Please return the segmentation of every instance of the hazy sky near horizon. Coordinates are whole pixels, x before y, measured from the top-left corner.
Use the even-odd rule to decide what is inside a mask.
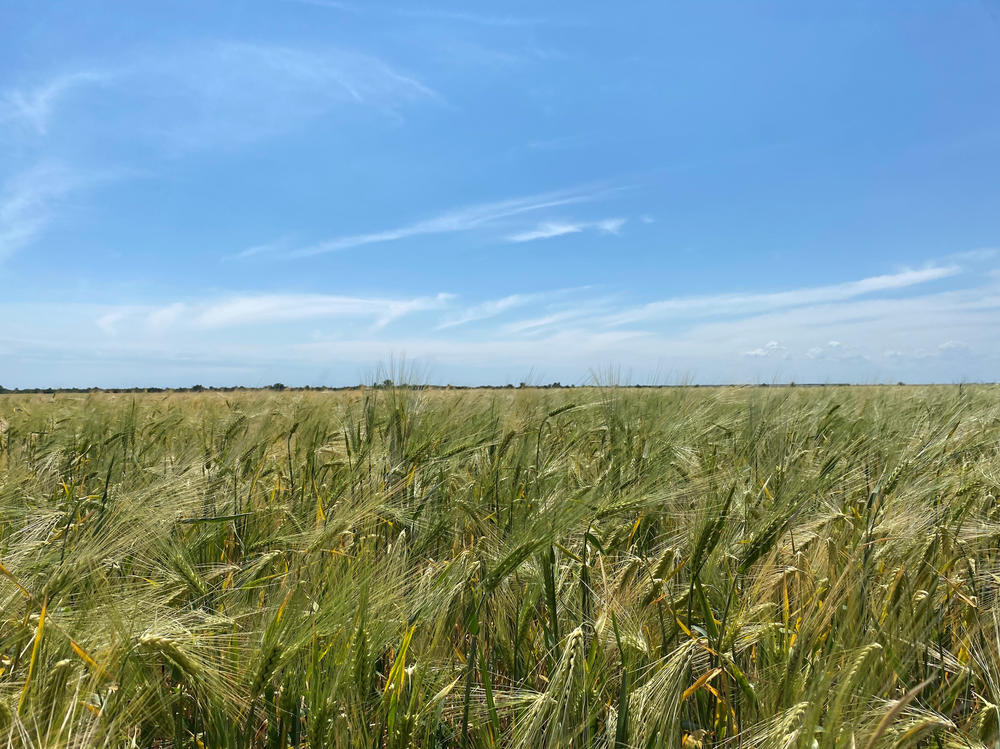
[[[404,360],[427,381],[459,384],[584,383],[595,374],[640,382],[945,382],[1000,379],[1000,45],[1000,1],[943,0],[918,2],[488,3],[303,0],[232,0],[222,3],[4,0],[0,13],[0,386],[344,385],[370,378],[381,363]]]

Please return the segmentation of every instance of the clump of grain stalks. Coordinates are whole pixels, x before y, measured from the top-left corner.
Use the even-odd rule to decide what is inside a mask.
[[[0,734],[11,747],[607,747],[996,747],[1000,738],[1000,392],[996,388],[624,389],[441,391],[388,384],[346,393],[3,396],[0,402]]]

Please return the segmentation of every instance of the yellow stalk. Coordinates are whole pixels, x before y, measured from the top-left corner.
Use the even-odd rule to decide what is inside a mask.
[[[18,712],[20,712],[22,706],[29,688],[37,658],[43,633],[46,616],[47,606],[47,596],[43,601],[40,613],[29,663],[27,676],[18,702]]]

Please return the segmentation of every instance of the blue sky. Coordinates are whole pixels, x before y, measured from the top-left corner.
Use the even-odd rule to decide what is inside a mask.
[[[1000,380],[1000,68],[1000,5],[995,0],[900,3],[845,2],[401,3],[294,0],[55,3],[6,0],[0,8],[0,380],[3,386],[351,384],[370,378],[381,363],[405,360],[427,380],[443,383],[587,382],[595,373],[639,382],[910,381]]]

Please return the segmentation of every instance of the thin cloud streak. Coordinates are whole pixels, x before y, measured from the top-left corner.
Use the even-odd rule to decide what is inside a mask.
[[[782,308],[829,302],[844,301],[875,292],[897,290],[954,276],[962,271],[958,265],[948,265],[882,275],[839,284],[763,294],[738,294],[680,297],[653,302],[606,318],[602,321],[605,325],[614,326],[649,320],[695,316],[713,316],[739,314],[749,314]]]
[[[150,327],[161,328],[180,323],[184,323],[206,329],[216,329],[255,325],[285,323],[314,319],[369,319],[379,329],[400,318],[413,313],[443,309],[453,297],[447,293],[406,299],[356,297],[318,294],[266,294],[235,296],[216,302],[198,305],[173,304],[153,310],[146,318]]]
[[[150,142],[170,155],[209,148],[237,147],[289,131],[338,109],[359,108],[371,110],[399,121],[402,106],[425,100],[444,101],[440,95],[419,79],[400,70],[382,58],[335,47],[310,47],[244,42],[216,41],[208,43],[177,45],[123,61],[111,68],[64,71],[32,90],[0,91],[0,125],[19,121],[37,134],[44,134],[55,119],[57,104],[76,90],[101,84],[101,102],[118,107],[117,130],[109,131],[107,122],[94,120],[90,109],[79,109],[62,117],[79,129],[91,128],[95,136]]]
[[[512,334],[535,333],[543,329],[548,328],[557,323],[572,320],[578,320],[593,313],[590,309],[570,309],[539,317],[514,322],[503,326],[503,333]]]
[[[18,89],[9,90],[0,97],[0,124],[20,121],[41,136],[47,133],[50,119],[59,101],[76,89],[109,81],[112,77],[109,73],[95,70],[84,70],[60,75],[29,91]]]
[[[516,243],[522,243],[541,239],[545,239],[579,233],[583,231],[585,225],[580,223],[574,224],[551,222],[546,222],[533,229],[509,236],[506,240]]]
[[[454,295],[444,293],[406,298],[374,297],[296,293],[235,294],[214,300],[176,302],[157,306],[128,304],[107,305],[71,303],[63,306],[60,315],[50,320],[60,327],[59,318],[70,314],[73,320],[90,319],[95,326],[108,336],[126,332],[140,339],[153,332],[160,338],[176,335],[209,334],[213,331],[228,332],[240,328],[254,332],[262,327],[298,323],[309,320],[368,322],[368,334],[377,332],[391,323],[412,314],[444,310],[453,302]],[[41,313],[37,318],[43,322],[47,316]]]
[[[617,235],[626,222],[625,218],[610,218],[599,221],[585,222],[544,222],[533,229],[517,233],[507,237],[507,241],[515,243],[521,243],[579,233],[588,230],[597,230],[603,233]]]
[[[711,345],[720,345],[732,340],[751,341],[757,338],[812,339],[818,338],[841,341],[849,338],[878,341],[877,331],[904,344],[917,335],[946,334],[950,337],[972,336],[975,331],[994,337],[992,328],[1000,312],[1000,290],[995,287],[980,286],[973,289],[943,292],[898,298],[880,298],[824,303],[770,311],[729,320],[699,322],[684,333],[684,337]]]
[[[520,307],[537,300],[542,295],[520,294],[513,294],[500,299],[488,301],[470,308],[456,318],[443,322],[437,326],[435,330],[443,330],[495,317],[515,308]]]
[[[568,288],[534,293],[522,293],[509,295],[502,298],[491,300],[469,307],[460,314],[439,324],[434,330],[443,330],[496,317],[501,315],[511,310],[526,306],[530,304],[545,303],[588,289],[589,287]]]
[[[287,238],[283,238],[276,241],[254,245],[227,257],[227,259],[242,259],[259,255],[264,255],[273,254],[288,250],[290,246],[290,240]]]
[[[392,242],[418,236],[467,232],[510,218],[545,209],[593,201],[607,194],[610,190],[585,190],[578,188],[574,190],[557,191],[467,206],[407,225],[381,231],[343,236],[315,244],[287,253],[286,257],[300,258],[314,256],[372,244]]]
[[[99,181],[103,177],[85,176],[59,163],[42,163],[10,179],[0,193],[0,262],[27,246],[43,232],[55,215],[58,204],[71,193]]]
[[[149,327],[155,330],[163,330],[171,327],[181,318],[188,309],[187,305],[181,302],[177,302],[164,307],[158,308],[148,315],[147,320]]]
[[[194,47],[174,59],[162,56],[142,60],[135,65],[130,76],[132,87],[126,94],[142,105],[138,86],[155,86],[168,93],[175,106],[163,112],[164,122],[157,130],[175,147],[188,150],[218,146],[243,145],[267,137],[286,132],[337,109],[366,108],[400,120],[400,106],[423,100],[440,100],[438,93],[412,75],[400,71],[381,58],[332,47],[312,48],[241,42],[224,42]]]

